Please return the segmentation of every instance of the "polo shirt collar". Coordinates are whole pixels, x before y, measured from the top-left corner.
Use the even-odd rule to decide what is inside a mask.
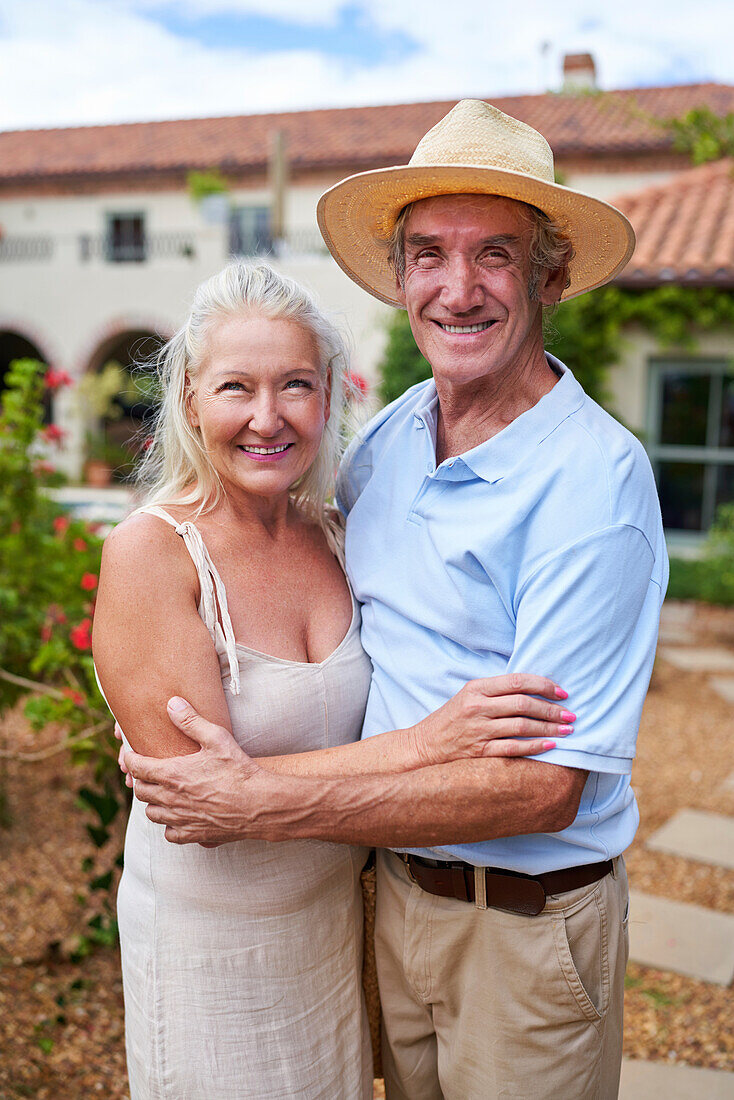
[[[497,482],[510,473],[531,449],[537,446],[565,420],[582,406],[586,395],[568,368],[558,359],[546,352],[546,357],[551,368],[561,376],[551,391],[543,396],[534,406],[523,413],[496,435],[459,456],[463,464],[475,475],[489,483]],[[415,411],[415,420],[424,423],[431,433],[435,449],[437,401],[436,384],[432,381],[427,388],[423,405]]]

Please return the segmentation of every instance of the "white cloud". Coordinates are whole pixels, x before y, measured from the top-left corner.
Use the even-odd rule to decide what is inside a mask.
[[[602,10],[588,0],[570,0],[552,8],[543,0],[517,0],[512,5],[484,0],[465,0],[451,10],[444,0],[362,0],[361,9],[382,33],[398,32],[415,40],[418,49],[398,63],[359,64],[310,49],[259,54],[242,46],[211,48],[169,32],[155,14],[173,0],[5,0],[0,19],[0,128],[228,114],[313,107],[539,91],[559,84],[562,53],[589,50],[595,55],[602,87],[617,87],[707,79],[734,82],[734,7],[729,0],[701,0],[694,8],[680,0],[670,0],[663,19],[637,0],[620,0]],[[336,22],[344,0],[176,0],[176,14],[257,13],[323,26]],[[541,56],[542,42],[552,43],[548,57]]]

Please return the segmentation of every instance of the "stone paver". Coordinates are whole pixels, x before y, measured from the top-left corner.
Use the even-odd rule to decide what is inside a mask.
[[[664,646],[659,651],[660,655],[675,667],[685,671],[708,673],[714,674],[718,672],[727,673],[734,673],[734,651],[718,647],[670,647]]]
[[[666,852],[686,858],[734,869],[734,818],[720,814],[686,809],[680,811],[646,841],[646,846],[651,849]]]
[[[727,702],[734,703],[734,678],[712,677],[709,681],[710,685],[717,694]]]
[[[695,637],[693,632],[683,627],[676,625],[666,626],[661,623],[658,636],[658,646],[683,646],[692,647],[695,643]]]
[[[666,626],[671,625],[683,626],[691,624],[695,617],[695,605],[689,602],[682,602],[671,600],[665,600],[661,612],[661,624]]]
[[[702,980],[728,986],[734,976],[734,916],[636,891],[630,891],[630,959],[643,965],[676,972]]]
[[[676,645],[693,646],[695,642],[694,633],[691,628],[694,621],[694,608],[689,604],[677,603],[665,601],[661,613],[658,645]]]
[[[654,1097],[663,1097],[667,1100],[734,1100],[734,1073],[667,1063],[625,1059],[622,1064],[619,1100],[649,1100]]]

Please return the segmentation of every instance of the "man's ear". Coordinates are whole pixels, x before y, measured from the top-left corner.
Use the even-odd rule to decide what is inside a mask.
[[[545,269],[537,291],[537,299],[543,305],[552,305],[558,302],[567,285],[568,279],[568,268],[564,266],[556,269]]]

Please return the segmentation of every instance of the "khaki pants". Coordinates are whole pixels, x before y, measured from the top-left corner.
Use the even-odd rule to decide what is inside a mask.
[[[618,1093],[622,1040],[623,985],[628,949],[626,920],[628,893],[623,859],[615,860],[615,871],[593,885],[549,898],[543,913],[535,918],[476,908],[470,903],[430,895],[411,882],[404,863],[390,851],[378,852],[377,879],[376,956],[383,1013],[383,1058],[387,1100],[612,1100]]]

